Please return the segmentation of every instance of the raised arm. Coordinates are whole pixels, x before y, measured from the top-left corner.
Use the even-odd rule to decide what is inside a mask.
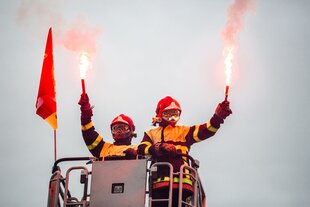
[[[224,123],[224,119],[229,116],[232,112],[230,108],[230,105],[229,101],[224,101],[221,103],[219,103],[216,109],[214,114],[208,122],[203,124],[197,125],[190,127],[189,133],[187,134],[186,139],[189,144],[190,145],[194,144],[194,143],[202,141],[214,135],[220,127],[220,125]]]
[[[105,143],[102,138],[99,134],[95,129],[92,122],[91,118],[93,115],[92,108],[93,108],[90,104],[89,99],[87,94],[82,94],[78,103],[80,105],[81,115],[81,127],[83,138],[88,149],[91,153],[93,156],[98,157],[100,156],[100,153]]]

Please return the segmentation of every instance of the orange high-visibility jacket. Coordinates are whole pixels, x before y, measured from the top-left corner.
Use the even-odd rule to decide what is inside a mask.
[[[138,147],[138,154],[149,155],[150,153],[149,149],[156,143],[168,143],[172,144],[176,147],[177,151],[183,154],[188,154],[190,150],[191,145],[198,142],[202,141],[214,135],[220,127],[221,124],[224,123],[224,120],[214,114],[210,120],[206,123],[192,126],[173,126],[169,125],[164,127],[160,126],[145,132],[144,136],[142,141]],[[184,164],[188,165],[188,159],[184,157],[166,157],[158,157],[156,162],[169,162],[173,167],[175,172],[179,172],[180,166]],[[166,180],[166,178],[169,174],[169,171],[164,167],[158,166],[158,170],[157,173],[159,180]]]
[[[92,154],[94,156],[100,158],[98,157],[118,156],[126,156],[123,152],[129,148],[133,148],[133,149],[137,150],[137,146],[131,145],[117,145],[110,143],[104,141],[102,137],[95,129],[92,122],[91,121],[87,124],[82,126],[81,125],[83,138],[86,144],[88,149]]]

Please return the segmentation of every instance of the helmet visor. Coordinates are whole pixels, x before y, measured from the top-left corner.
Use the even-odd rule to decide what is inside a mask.
[[[162,116],[163,119],[170,122],[172,121],[173,122],[177,122],[180,118],[180,111],[176,109],[171,109],[163,111]]]
[[[126,134],[130,132],[130,128],[129,125],[122,123],[119,123],[115,124],[111,126],[111,130],[112,134]]]

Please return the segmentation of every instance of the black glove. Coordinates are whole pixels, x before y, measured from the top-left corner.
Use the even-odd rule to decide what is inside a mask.
[[[81,94],[81,95],[80,99],[78,103],[80,105],[81,115],[81,121],[82,125],[89,124],[87,123],[91,122],[91,118],[93,115],[92,108],[93,108],[90,104],[89,99],[87,94]]]
[[[215,111],[215,114],[221,118],[224,119],[230,115],[231,113],[232,115],[232,110],[230,108],[230,102],[228,101],[224,101],[221,103],[219,103]]]
[[[125,155],[126,158],[129,159],[135,159],[137,156],[137,151],[136,150],[132,148],[129,148],[124,151]]]

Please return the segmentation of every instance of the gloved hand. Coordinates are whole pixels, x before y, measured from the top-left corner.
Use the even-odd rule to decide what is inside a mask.
[[[165,156],[169,156],[172,157],[176,156],[176,149],[174,145],[173,144],[163,143],[157,143],[153,145],[152,145],[149,150],[150,154],[157,157]]]
[[[232,110],[230,108],[230,102],[228,101],[224,101],[221,103],[219,103],[215,111],[215,114],[221,118],[224,119],[230,115],[231,113],[232,115]]]
[[[135,159],[137,156],[137,151],[136,150],[132,148],[129,148],[124,151],[125,155],[126,158],[129,159]]]
[[[89,99],[87,94],[86,93],[81,95],[80,99],[78,103],[80,105],[81,115],[81,121],[82,125],[88,124],[91,120],[92,115],[93,116],[92,108],[93,108],[90,104]]]
[[[159,148],[163,155],[167,155],[171,157],[175,157],[176,155],[176,151],[177,153],[176,147],[172,144],[167,143],[163,143],[159,146],[161,147]]]
[[[87,110],[91,109],[91,105],[90,104],[88,95],[85,93],[86,94],[81,94],[80,99],[78,103],[81,107],[80,106],[81,111],[83,110]]]

